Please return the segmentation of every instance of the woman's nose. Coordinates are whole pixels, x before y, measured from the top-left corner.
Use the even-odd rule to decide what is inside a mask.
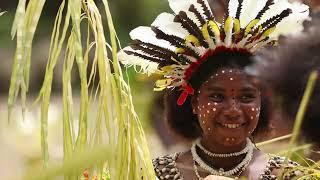
[[[232,99],[233,100],[229,100],[231,101],[227,103],[224,110],[224,115],[228,117],[229,118],[237,118],[241,116],[241,111],[240,106],[238,102],[236,100]]]

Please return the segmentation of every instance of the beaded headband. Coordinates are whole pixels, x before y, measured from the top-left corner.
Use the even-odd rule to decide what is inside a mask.
[[[138,27],[130,32],[130,36],[133,41],[130,46],[126,47],[119,52],[118,56],[121,62],[127,66],[138,66],[141,68],[140,72],[148,74],[161,74],[164,78],[156,81],[154,91],[160,91],[167,88],[178,88],[182,91],[177,103],[182,106],[188,96],[194,94],[194,90],[189,81],[192,76],[207,59],[214,60],[214,56],[220,52],[234,52],[252,54],[259,49],[269,44],[273,45],[277,40],[280,34],[286,35],[299,32],[303,29],[302,22],[308,18],[309,12],[309,7],[303,4],[297,3],[289,3],[288,0],[229,0],[228,9],[224,17],[224,22],[220,23],[216,21],[208,4],[207,0],[168,0],[171,8],[175,14],[165,13],[161,13],[149,27],[143,26]]]

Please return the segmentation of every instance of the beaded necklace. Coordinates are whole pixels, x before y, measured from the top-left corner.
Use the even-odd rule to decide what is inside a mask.
[[[249,149],[252,144],[249,138],[247,138],[247,140],[246,147],[240,151],[238,152],[229,153],[223,154],[213,153],[208,150],[202,146],[200,140],[202,139],[198,138],[195,142],[196,146],[197,146],[206,154],[211,157],[222,157],[220,158],[228,157],[232,157],[239,156],[239,155],[247,153]]]
[[[214,169],[201,159],[201,157],[197,154],[196,149],[196,142],[194,142],[191,148],[191,151],[194,162],[194,166],[195,172],[198,178],[201,179],[197,170],[196,163],[199,164],[200,167],[209,172],[213,175],[228,176],[235,176],[235,174],[236,174],[240,175],[245,169],[249,164],[253,156],[253,150],[254,148],[251,142],[249,140],[249,143],[247,143],[248,150],[244,159],[235,167],[230,170],[226,171],[225,172],[223,168],[221,168],[218,170]]]

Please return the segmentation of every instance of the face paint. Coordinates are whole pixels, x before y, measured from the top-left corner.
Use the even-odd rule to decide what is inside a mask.
[[[249,77],[244,72],[231,69],[225,69],[218,71],[222,74],[216,73],[213,78],[210,77],[207,83],[201,85],[199,94],[196,102],[195,107],[203,107],[201,108],[196,108],[201,128],[204,130],[202,136],[207,139],[211,139],[213,142],[224,144],[227,140],[229,138],[228,144],[237,144],[246,141],[246,138],[250,136],[250,134],[256,126],[258,121],[258,115],[260,111],[261,100],[259,90],[255,83],[251,82]],[[232,83],[230,83],[230,78],[233,78]]]

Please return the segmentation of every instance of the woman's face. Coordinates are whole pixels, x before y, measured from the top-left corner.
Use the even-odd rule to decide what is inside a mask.
[[[194,113],[198,116],[199,123],[203,131],[203,138],[222,145],[233,145],[243,143],[250,135],[257,125],[259,117],[261,102],[260,92],[257,86],[252,79],[244,72],[238,69],[223,68],[225,69],[220,69],[214,73],[212,75],[199,89],[196,96],[193,97],[192,104]]]

